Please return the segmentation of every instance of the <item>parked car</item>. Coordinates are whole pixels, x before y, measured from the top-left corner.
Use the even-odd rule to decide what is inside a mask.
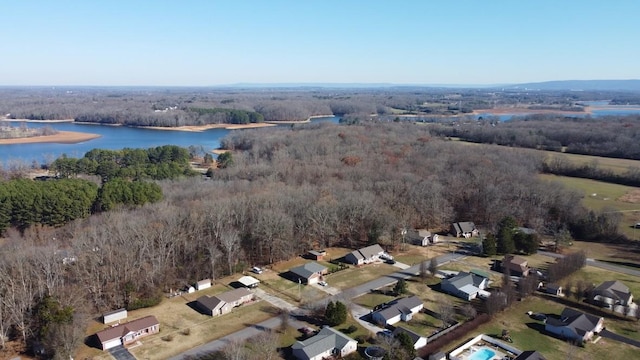
[[[324,281],[320,281],[319,280],[318,285],[323,286],[327,286],[328,284]]]
[[[392,265],[396,263],[396,261],[392,259],[387,259],[386,261],[385,259],[385,263],[389,264],[393,264]]]
[[[251,273],[252,272],[256,274],[262,274],[263,272],[263,270],[259,267],[254,267],[251,269]]]

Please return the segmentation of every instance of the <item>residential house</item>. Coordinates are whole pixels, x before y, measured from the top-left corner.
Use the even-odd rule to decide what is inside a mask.
[[[520,353],[514,360],[546,360],[546,359],[542,354],[537,351],[533,350],[528,350]]]
[[[385,255],[385,252],[379,244],[375,244],[370,246],[353,251],[345,256],[345,262],[356,265],[360,265],[372,262],[378,260],[381,255]]]
[[[298,341],[292,345],[292,353],[295,358],[301,360],[319,360],[331,358],[342,358],[352,353],[357,351],[357,341],[330,327],[323,327],[316,335],[303,341]]]
[[[103,351],[121,345],[127,345],[138,340],[140,338],[159,332],[159,323],[155,316],[147,316],[142,318],[114,326],[108,328],[98,332],[95,335]]]
[[[122,308],[117,310],[116,310],[103,314],[103,323],[106,324],[122,320],[127,318],[128,314],[126,309]]]
[[[594,334],[600,332],[603,328],[603,318],[588,314],[575,310],[569,308],[565,308],[560,315],[560,318],[548,317],[545,324],[545,330],[551,333],[559,336],[565,339],[584,342],[592,338]]]
[[[427,342],[427,338],[420,335],[415,332],[405,328],[399,326],[398,325],[393,332],[393,336],[395,337],[401,333],[407,334],[412,341],[413,345],[416,350],[425,346],[426,346]]]
[[[545,292],[548,294],[551,294],[557,296],[562,296],[564,295],[563,292],[562,286],[561,286],[557,284],[547,284],[545,288]]]
[[[429,231],[425,229],[420,229],[416,230],[412,229],[407,231],[406,238],[407,242],[415,245],[422,246],[426,246],[434,244],[438,242],[439,238],[439,234],[433,234]]]
[[[450,228],[450,232],[453,236],[458,237],[462,237],[469,238],[473,236],[478,236],[478,231],[475,226],[474,222],[456,222],[451,224]]]
[[[312,250],[308,252],[307,257],[312,260],[321,261],[322,261],[327,254],[328,253],[324,250]]]
[[[211,286],[211,280],[209,279],[204,279],[197,282],[195,287],[197,291],[198,291],[212,287]]]
[[[423,307],[423,302],[416,296],[409,297],[396,299],[385,305],[372,313],[372,318],[375,323],[386,326],[388,325],[392,325],[400,321],[404,321],[406,322],[411,320],[413,315],[418,313]]]
[[[627,306],[633,303],[633,296],[630,292],[629,288],[620,281],[614,280],[616,281],[606,281],[594,288],[589,296],[590,302],[601,306],[610,307],[617,305]]]
[[[481,297],[488,296],[488,292],[484,290],[488,287],[489,281],[488,277],[483,276],[476,273],[459,272],[456,276],[442,280],[441,285],[441,290],[454,296],[467,300],[475,299],[479,294]]]
[[[293,274],[293,279],[307,284],[312,284],[316,283],[320,280],[322,276],[328,273],[328,269],[326,267],[319,264],[315,262],[309,262],[300,266],[293,268],[288,271]]]
[[[528,260],[524,258],[519,256],[510,255],[506,255],[502,261],[502,270],[505,274],[508,271],[512,276],[525,277],[529,274],[530,270],[528,264]]]
[[[253,293],[245,288],[239,288],[214,296],[201,296],[196,301],[196,307],[205,314],[212,316],[219,316],[231,312],[232,309],[245,303],[250,302],[253,298]]]

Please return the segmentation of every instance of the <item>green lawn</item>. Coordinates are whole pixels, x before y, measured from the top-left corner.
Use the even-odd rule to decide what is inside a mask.
[[[549,360],[566,360],[571,353],[571,359],[609,359],[613,353],[616,359],[636,358],[640,349],[607,339],[600,339],[596,344],[588,343],[583,347],[576,347],[563,340],[546,334],[543,330],[544,326],[541,322],[530,319],[526,313],[528,311],[556,314],[561,312],[564,306],[549,300],[536,297],[530,297],[513,305],[508,311],[498,314],[492,321],[480,327],[468,335],[467,340],[481,333],[489,335],[499,335],[503,329],[508,329],[513,340],[513,346],[521,350],[538,350]],[[455,341],[445,347],[443,351],[450,352],[465,339]],[[605,317],[605,326],[609,329],[615,329],[618,325]],[[629,324],[625,320],[621,324]]]
[[[539,175],[542,179],[559,182],[570,188],[578,191],[584,194],[583,205],[589,209],[600,211],[604,209],[611,209],[611,211],[621,211],[623,218],[619,230],[630,238],[640,240],[640,230],[633,229],[631,226],[640,221],[640,203],[625,202],[620,200],[621,196],[639,188],[586,179],[568,177],[551,175]]]
[[[398,268],[388,264],[380,263],[376,263],[372,264],[369,264],[358,267],[354,267],[325,276],[326,280],[330,286],[336,287],[342,289],[348,289],[369,281],[392,273],[398,271]]]

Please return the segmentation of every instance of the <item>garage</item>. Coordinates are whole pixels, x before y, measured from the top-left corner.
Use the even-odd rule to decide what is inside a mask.
[[[120,338],[118,338],[116,339],[108,340],[102,343],[103,350],[107,350],[115,347],[118,346],[122,345]]]

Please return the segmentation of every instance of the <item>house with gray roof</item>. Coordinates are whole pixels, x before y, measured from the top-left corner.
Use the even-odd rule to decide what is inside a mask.
[[[375,323],[386,326],[388,325],[392,325],[400,321],[404,321],[406,322],[411,320],[413,315],[418,313],[423,307],[423,302],[416,296],[409,297],[396,299],[384,305],[372,313],[372,318]]]
[[[545,330],[562,338],[580,342],[584,342],[592,338],[594,334],[599,333],[603,328],[603,318],[588,314],[569,308],[565,308],[561,313],[559,318],[551,317],[547,317],[545,325]]]
[[[355,250],[345,256],[345,262],[356,265],[360,265],[372,262],[378,260],[381,255],[385,255],[385,252],[379,244],[376,244],[356,250]]]
[[[451,278],[443,279],[441,283],[441,290],[452,295],[469,301],[470,300],[476,298],[479,294],[481,297],[488,296],[488,292],[484,290],[489,286],[489,280],[487,277],[480,275],[476,272],[472,273],[464,272],[460,272]]]
[[[211,316],[219,316],[230,312],[233,308],[253,300],[253,293],[245,288],[239,288],[214,296],[202,296],[197,299],[195,304],[198,309],[204,313]]]
[[[327,326],[322,328],[316,335],[303,341],[298,341],[292,345],[292,352],[295,358],[301,360],[320,360],[330,358],[342,358],[356,351],[357,351],[357,341],[332,328]]]
[[[422,246],[426,246],[437,243],[439,239],[439,234],[433,234],[429,231],[425,229],[411,229],[407,231],[406,238],[408,243],[415,245]]]
[[[393,336],[395,337],[400,334],[402,333],[407,334],[412,341],[413,345],[416,350],[425,346],[426,346],[427,342],[427,338],[413,331],[400,326],[397,326],[393,332]]]
[[[300,281],[301,283],[312,284],[316,283],[320,280],[322,276],[327,274],[328,270],[326,267],[315,262],[309,262],[300,266],[290,269],[289,271],[292,275],[292,279],[296,281]]]
[[[620,281],[614,280],[616,281],[606,281],[601,284],[592,290],[589,301],[600,306],[613,306],[618,305],[627,306],[633,303],[633,296],[630,292],[629,288]]]
[[[450,227],[450,232],[453,236],[458,237],[462,237],[469,238],[473,236],[478,236],[478,230],[473,222],[453,222]]]

